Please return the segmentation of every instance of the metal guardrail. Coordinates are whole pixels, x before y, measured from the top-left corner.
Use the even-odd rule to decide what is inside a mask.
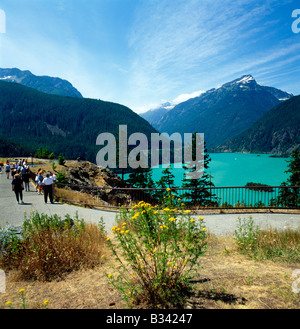
[[[262,186],[226,187],[179,188],[172,188],[169,190],[165,188],[154,188],[108,187],[86,186],[71,184],[64,184],[58,183],[57,187],[68,188],[77,191],[83,191],[106,203],[106,207],[114,207],[121,205],[130,207],[142,200],[155,205],[164,203],[164,197],[170,197],[174,198],[174,202],[184,203],[186,208],[196,209],[207,208],[205,209],[216,208],[221,208],[225,209],[234,208],[277,208],[300,209],[300,186],[270,186],[266,187]],[[96,202],[95,204],[85,204],[88,206],[99,206],[100,204]],[[67,201],[72,203],[72,199]]]
[[[96,203],[90,203],[60,198],[60,200],[64,202],[83,205],[89,207],[94,207],[117,208],[121,205],[126,207],[130,207],[136,204],[140,201],[144,201],[153,205],[164,204],[164,198],[174,194],[174,202],[184,203],[185,208],[194,209],[237,209],[241,208],[245,209],[249,208],[254,209],[300,209],[300,186],[258,186],[226,187],[176,188],[166,189],[168,188],[144,188],[122,187],[110,187],[88,186],[81,185],[56,183],[57,187],[67,188],[72,190],[86,192],[94,197]],[[35,180],[36,174],[31,171],[31,180]]]

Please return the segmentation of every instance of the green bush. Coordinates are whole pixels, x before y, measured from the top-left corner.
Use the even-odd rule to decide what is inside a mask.
[[[234,232],[234,239],[237,246],[239,250],[243,253],[247,253],[255,250],[257,246],[258,242],[259,231],[259,227],[254,224],[254,219],[253,221],[252,216],[247,217],[249,218],[244,218],[242,219],[238,216],[238,221],[237,228]]]
[[[150,307],[168,308],[173,307],[182,307],[191,288],[190,281],[199,265],[199,258],[204,255],[206,244],[206,231],[202,217],[196,220],[190,217],[189,211],[184,211],[181,206],[169,209],[168,204],[175,203],[169,189],[169,195],[164,209],[160,209],[142,201],[137,205],[128,210],[121,208],[118,218],[118,224],[112,228],[114,235],[112,239],[108,238],[108,244],[120,266],[115,273],[108,273],[109,282],[120,291],[129,305],[145,304]]]
[[[22,236],[17,248],[9,248],[10,252],[4,254],[0,261],[1,268],[8,269],[16,269],[21,280],[30,280],[49,281],[63,278],[66,273],[83,268],[91,268],[101,263],[103,254],[105,247],[105,236],[96,225],[86,224],[76,216],[72,218],[68,215],[63,219],[56,215],[50,216],[32,212],[28,218],[25,214]]]

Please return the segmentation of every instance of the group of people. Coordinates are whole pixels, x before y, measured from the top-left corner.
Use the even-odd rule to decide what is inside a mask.
[[[5,167],[5,171],[7,178],[12,177],[12,189],[15,193],[18,204],[24,204],[23,199],[23,190],[30,192],[30,183],[31,172],[26,160],[21,159],[12,164],[7,160]],[[41,195],[44,189],[44,200],[46,204],[49,196],[50,201],[53,205],[54,201],[54,189],[56,181],[56,176],[51,172],[45,172],[40,168],[37,175],[35,180],[36,186],[36,192]]]
[[[46,172],[41,169],[39,169],[35,179],[36,187],[36,192],[41,195],[42,190],[44,190],[44,199],[45,203],[47,203],[48,195],[50,200],[50,201],[53,205],[54,201],[54,191],[56,180],[56,175],[54,174],[50,171]]]
[[[9,160],[6,161],[5,168],[5,173],[8,180],[11,175],[12,179],[12,189],[15,193],[18,205],[19,203],[24,204],[23,199],[23,190],[30,191],[30,183],[29,185],[30,177],[30,170],[29,165],[28,165],[26,160],[19,159],[19,160],[12,164],[10,164]]]

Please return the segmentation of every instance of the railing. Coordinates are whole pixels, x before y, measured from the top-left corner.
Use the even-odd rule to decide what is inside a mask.
[[[225,187],[182,188],[173,188],[169,190],[164,188],[129,188],[109,187],[87,186],[68,184],[63,184],[57,183],[58,187],[84,192],[93,197],[94,202],[80,202],[61,198],[63,201],[73,203],[85,204],[86,206],[97,207],[105,206],[107,208],[114,208],[120,205],[130,207],[142,200],[155,205],[164,203],[164,198],[169,197],[174,198],[174,202],[184,203],[185,208],[196,209],[202,209],[221,208],[225,209],[234,208],[277,208],[300,209],[300,186],[267,186]]]
[[[221,209],[241,208],[245,209],[249,208],[254,209],[275,208],[288,209],[300,209],[300,186],[254,186],[232,187],[215,187],[191,188],[173,188],[169,191],[165,188],[137,188],[125,187],[127,188],[110,187],[86,186],[80,185],[56,183],[57,187],[84,192],[92,196],[93,202],[78,201],[64,198],[58,198],[62,201],[74,204],[79,204],[91,207],[117,208],[121,205],[126,207],[130,207],[143,200],[154,205],[164,204],[164,198],[174,194],[174,202],[184,203],[185,208],[196,209]],[[31,171],[31,179],[35,180],[36,175]]]

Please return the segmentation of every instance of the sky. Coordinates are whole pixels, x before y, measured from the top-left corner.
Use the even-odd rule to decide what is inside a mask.
[[[63,0],[0,0],[0,68],[16,67],[22,70],[29,70],[36,75],[47,75],[66,79],[86,97],[115,102],[127,106],[138,114],[168,101],[174,104],[247,74],[251,74],[259,84],[275,87],[296,95],[300,94],[300,32],[300,2],[292,0],[265,1],[241,0]]]

